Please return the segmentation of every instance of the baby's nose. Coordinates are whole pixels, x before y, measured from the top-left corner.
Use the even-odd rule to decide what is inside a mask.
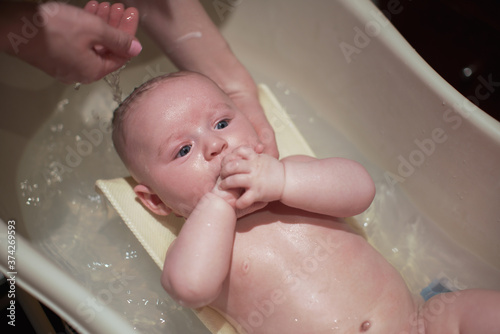
[[[210,138],[210,139],[207,143],[207,145],[205,149],[205,158],[206,160],[210,160],[216,157],[220,154],[226,149],[228,145],[227,143],[224,139],[217,136],[214,136]]]

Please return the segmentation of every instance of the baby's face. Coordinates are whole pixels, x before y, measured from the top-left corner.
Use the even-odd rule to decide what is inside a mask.
[[[228,96],[209,80],[201,76],[191,75],[162,83],[148,93],[138,102],[139,106],[130,117],[127,127],[127,147],[131,149],[138,168],[143,170],[141,183],[145,184],[155,192],[166,206],[172,209],[174,213],[187,217],[204,194],[212,190],[220,175],[222,157],[238,147],[244,145],[255,147],[260,143],[253,127],[249,121],[234,105]]]

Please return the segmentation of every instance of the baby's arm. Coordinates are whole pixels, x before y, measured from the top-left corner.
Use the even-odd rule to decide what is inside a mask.
[[[425,303],[421,315],[421,319],[425,322],[426,333],[431,334],[451,333],[472,334],[478,333],[485,334],[497,334],[500,332],[498,318],[500,314],[500,291],[471,289],[440,294],[435,296]]]
[[[369,207],[375,195],[375,187],[372,179],[363,166],[352,160],[341,158],[334,158],[318,159],[302,156],[295,156],[283,160],[286,182],[281,201],[287,205],[310,211],[338,217],[350,217],[361,213]]]
[[[288,157],[280,161],[265,154],[258,154],[248,147],[240,147],[231,154],[225,157],[221,174],[223,181],[220,186],[224,189],[244,188],[245,192],[236,203],[236,208],[242,208],[256,202],[263,201],[267,202],[279,200],[286,205],[313,212],[339,217],[346,217],[358,214],[366,210],[371,203],[375,193],[374,183],[369,175],[361,165],[351,160],[339,158],[318,159],[305,156],[298,156]]]
[[[223,283],[228,273],[232,251],[236,218],[234,208],[218,194],[211,192],[204,195],[184,224],[179,235],[167,252],[162,275],[162,285],[169,294],[183,306],[195,308],[210,304],[219,294]]]

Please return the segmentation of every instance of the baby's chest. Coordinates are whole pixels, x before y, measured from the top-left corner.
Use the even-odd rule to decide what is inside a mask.
[[[317,227],[281,226],[277,229],[263,229],[252,234],[241,234],[236,236],[230,272],[224,288],[224,301],[229,301],[230,309],[246,312],[252,312],[246,308],[270,300],[275,304],[296,310],[315,305],[329,308],[333,310],[342,305],[337,302],[349,298],[346,291],[353,291],[349,284],[355,284],[353,278],[359,274],[359,268],[352,259],[352,254],[358,254],[365,251],[363,245],[360,249],[361,240],[353,239],[334,230],[324,230]]]
[[[327,275],[331,278],[336,275],[344,276],[347,269],[346,265],[356,261],[352,256],[359,257],[360,252],[371,252],[372,250],[362,238],[343,229],[333,228],[331,221],[326,224],[291,223],[278,221],[272,224],[260,225],[250,230],[236,233],[230,274],[232,282],[237,286],[244,287],[250,285],[270,289],[280,286],[296,284],[298,280],[319,282],[318,276]]]

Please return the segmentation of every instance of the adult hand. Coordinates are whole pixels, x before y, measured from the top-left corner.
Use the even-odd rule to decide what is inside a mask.
[[[207,14],[199,0],[123,0],[138,8],[142,15],[146,15],[147,19],[142,22],[145,29],[161,49],[179,69],[202,73],[217,83],[224,92],[229,95],[238,108],[249,118],[261,140],[265,145],[264,152],[278,158],[278,151],[273,130],[267,119],[259,102],[257,88],[250,74],[233,53],[228,44]]]
[[[52,76],[66,83],[72,83],[76,82],[89,83],[98,80],[121,67],[131,58],[139,54],[142,48],[140,44],[134,37],[138,25],[139,17],[136,8],[125,8],[120,3],[111,6],[107,3],[99,5],[96,1],[92,1],[86,6],[86,10],[59,2],[50,2],[34,6],[23,6],[22,10],[16,10],[15,3],[8,9],[16,14],[14,18],[10,18],[9,35],[6,51],[35,66]],[[29,36],[25,36],[27,29],[31,29]]]
[[[265,153],[273,157],[278,158],[279,154],[274,131],[266,117],[258,97],[257,88],[252,81],[252,86],[233,90],[227,89],[226,92],[241,112],[243,112],[252,124],[258,135],[260,140],[264,145],[263,153]]]

